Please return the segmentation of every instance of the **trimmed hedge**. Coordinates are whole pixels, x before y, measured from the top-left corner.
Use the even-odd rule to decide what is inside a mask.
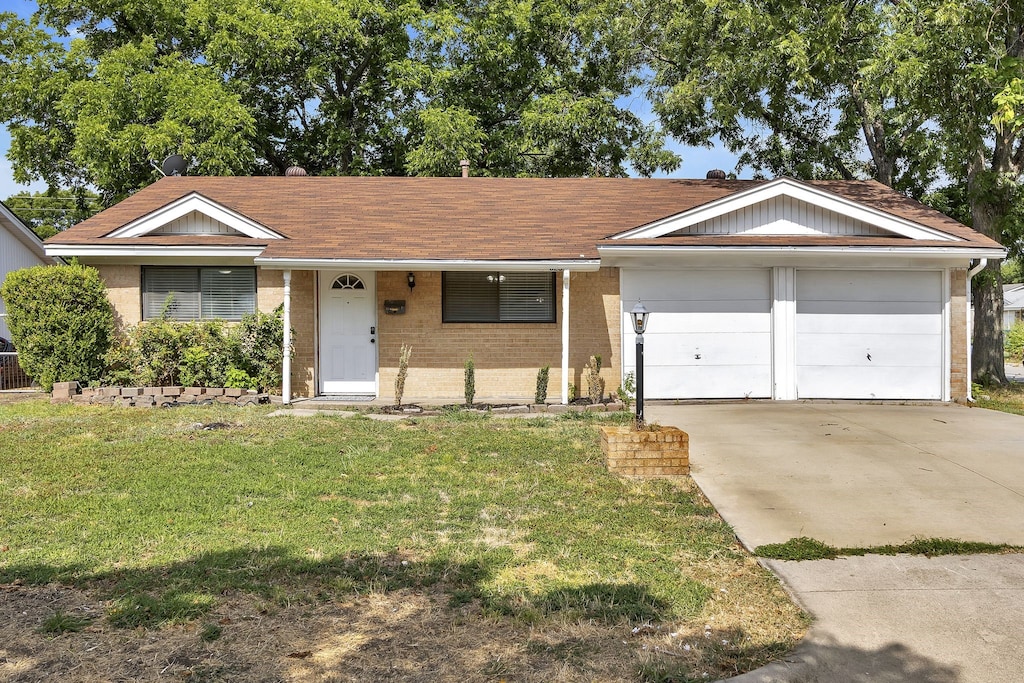
[[[19,358],[19,365],[46,391],[50,391],[55,382],[68,381],[90,382],[100,379],[104,370],[104,358],[114,339],[114,316],[103,282],[95,269],[79,265],[37,266],[9,273],[0,291],[0,295],[6,304],[7,320]]]

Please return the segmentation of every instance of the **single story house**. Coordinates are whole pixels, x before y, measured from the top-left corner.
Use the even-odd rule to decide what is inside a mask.
[[[38,265],[50,265],[55,263],[55,259],[46,255],[42,241],[5,205],[0,201],[0,286],[9,272]],[[6,322],[6,310],[3,302],[0,298],[0,338],[10,340],[10,332]]]
[[[1010,329],[1017,323],[1024,322],[1024,283],[1003,284],[1004,305],[1003,322],[1002,326],[1005,331]]]
[[[171,293],[170,317],[237,319],[246,312],[284,306],[294,356],[287,364],[285,397],[341,394],[391,397],[402,344],[413,348],[405,396],[446,399],[462,397],[464,360],[475,359],[477,396],[532,398],[538,368],[551,366],[552,397],[567,401],[573,384],[585,395],[584,368],[590,355],[601,355],[607,388],[613,390],[634,367],[634,337],[628,313],[638,300],[652,312],[645,340],[645,398],[870,399],[965,399],[969,391],[967,318],[969,277],[987,260],[1005,255],[1000,244],[875,182],[607,179],[298,177],[168,177],[46,242],[50,256],[73,257],[100,270],[122,325],[160,316]]]

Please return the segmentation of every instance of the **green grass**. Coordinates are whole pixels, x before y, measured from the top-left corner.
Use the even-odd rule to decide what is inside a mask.
[[[985,386],[974,384],[972,392],[976,406],[989,409],[1020,415],[1024,415],[1024,384],[1018,383],[1013,383],[1003,386]]]
[[[60,635],[64,633],[75,632],[81,631],[93,622],[90,618],[72,615],[62,611],[58,611],[45,619],[38,629],[40,633],[51,635]]]
[[[267,418],[268,409],[211,407],[146,410],[25,403],[0,406],[0,547],[0,582],[51,583],[96,589],[110,602],[107,620],[119,628],[152,627],[201,619],[226,593],[245,592],[284,604],[328,601],[347,595],[404,588],[440,590],[453,606],[478,601],[487,613],[532,623],[554,615],[605,622],[685,619],[697,616],[715,590],[682,569],[689,563],[740,556],[731,531],[702,499],[664,481],[636,482],[613,477],[604,470],[592,419],[497,420],[474,414],[386,423],[359,417]],[[228,427],[204,431],[195,424],[226,423]]]
[[[974,542],[938,538],[918,539],[902,544],[855,548],[837,548],[808,537],[792,538],[784,543],[762,545],[755,549],[755,554],[768,559],[791,560],[809,560],[832,559],[842,556],[885,555],[907,554],[924,555],[929,557],[947,555],[1016,552],[1024,551],[1020,546]]]

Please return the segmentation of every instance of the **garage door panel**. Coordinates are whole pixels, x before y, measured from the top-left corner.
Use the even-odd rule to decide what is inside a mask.
[[[932,373],[921,373],[919,368],[876,367],[872,368],[854,367],[849,368],[804,366],[799,370],[800,396],[825,399],[841,399],[853,397],[865,399],[937,399],[941,397],[940,379]]]
[[[657,332],[649,331],[645,337],[655,334],[672,334],[691,333],[697,330],[706,333],[717,333],[730,332],[745,333],[770,332],[771,324],[767,311],[748,311],[746,312],[732,312],[727,315],[712,312],[661,314],[656,313],[654,328]],[[632,331],[632,323],[629,314],[624,314],[624,330]]]
[[[871,367],[912,367],[931,368],[941,361],[941,346],[936,343],[935,335],[894,335],[872,334],[817,335],[805,334],[797,338],[796,353],[801,366]]]
[[[768,269],[736,269],[732,270],[622,271],[621,285],[623,313],[624,371],[632,371],[634,337],[628,311],[639,298],[652,313],[650,326],[645,336],[645,395],[654,398],[718,398],[767,397],[771,395],[771,283]]]
[[[879,302],[889,301],[896,297],[901,301],[934,302],[941,287],[941,274],[936,272],[873,271],[865,278],[866,271],[825,271],[799,270],[796,285],[797,301],[856,301]]]
[[[755,298],[767,298],[769,283],[769,272],[764,269],[726,269],[722,270],[645,270],[629,271],[623,276],[621,297],[623,301],[636,301],[639,297],[651,311],[650,302],[704,300],[717,301],[728,301]]]
[[[741,334],[726,333],[714,334],[645,334],[645,358],[665,359],[665,367],[679,365],[712,365],[745,367],[770,364],[771,358],[771,341],[770,332]]]
[[[645,397],[654,399],[685,398],[770,398],[771,375],[770,368],[763,366],[749,366],[742,377],[737,377],[732,368],[717,366],[689,367],[668,366],[651,366],[645,363],[644,388]]]
[[[944,347],[942,274],[938,271],[796,271],[796,294],[795,347],[797,395],[801,398],[941,399],[943,392],[943,353]]]
[[[898,316],[840,313],[798,314],[795,327],[796,334],[828,334],[840,329],[847,333],[876,334],[890,334],[896,331],[902,334],[915,334],[936,335],[942,333],[942,317],[937,314],[915,314]]]

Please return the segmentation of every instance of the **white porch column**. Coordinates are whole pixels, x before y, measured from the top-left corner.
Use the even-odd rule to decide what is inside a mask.
[[[562,353],[561,380],[561,403],[564,405],[569,403],[569,330],[570,272],[567,268],[562,274],[562,326],[561,349]]]
[[[291,400],[291,348],[292,344],[291,335],[290,307],[291,291],[291,270],[283,270],[284,288],[283,311],[283,333],[282,400],[283,404],[289,404]]]

